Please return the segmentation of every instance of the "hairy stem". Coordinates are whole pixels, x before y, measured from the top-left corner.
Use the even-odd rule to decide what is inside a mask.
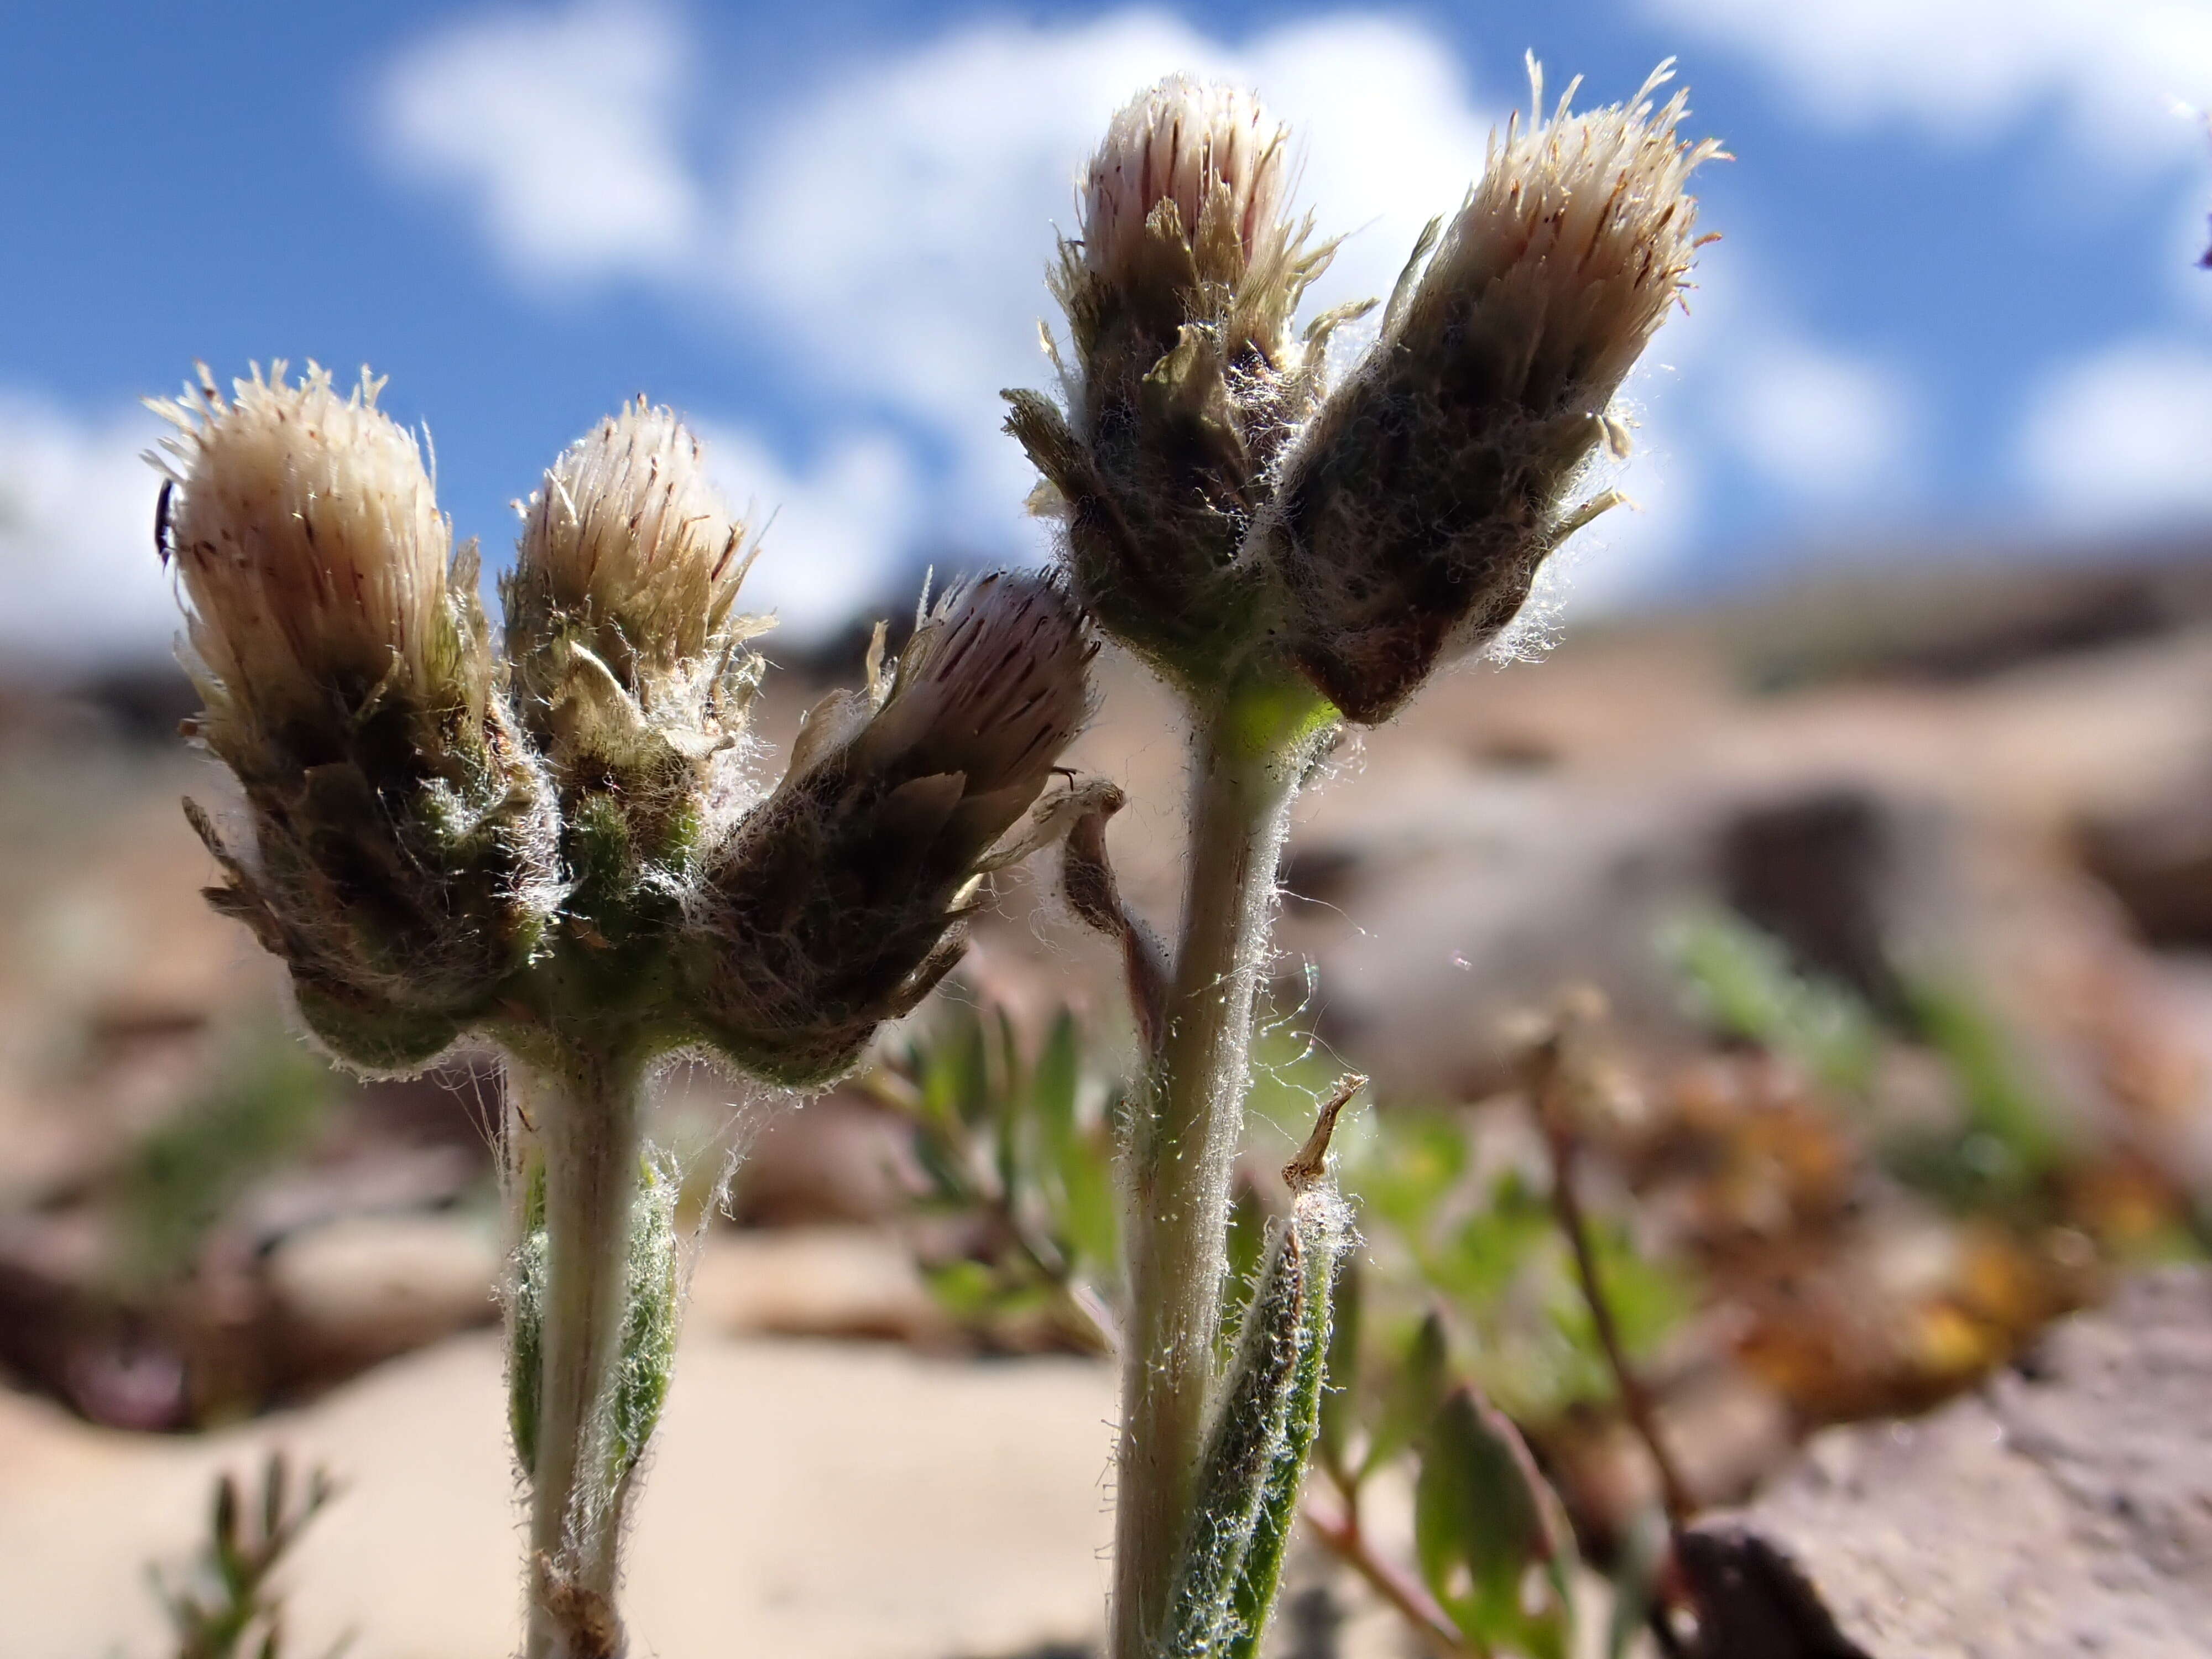
[[[1311,697],[1273,690],[1232,696],[1194,723],[1188,890],[1165,1023],[1150,1066],[1130,1147],[1129,1322],[1125,1334],[1122,1424],[1117,1467],[1114,1659],[1150,1659],[1177,1568],[1214,1375],[1221,1285],[1225,1269],[1231,1170],[1242,1123],[1255,999],[1274,908],[1276,866],[1296,787],[1302,740],[1320,726]]]
[[[629,1236],[639,1178],[642,1068],[614,1053],[571,1053],[557,1066],[509,1065],[544,1150],[546,1256],[538,1425],[532,1495],[528,1659],[592,1659],[621,1648],[614,1605],[620,1526],[608,1438],[616,1361],[624,1316]]]

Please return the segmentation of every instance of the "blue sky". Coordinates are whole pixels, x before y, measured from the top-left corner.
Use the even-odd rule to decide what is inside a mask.
[[[152,475],[136,457],[159,431],[135,399],[173,390],[198,357],[225,378],[276,356],[390,374],[386,405],[434,434],[443,504],[496,562],[512,544],[510,512],[561,445],[640,390],[699,423],[735,505],[776,514],[755,583],[801,635],[861,602],[890,603],[915,561],[1036,556],[1019,455],[996,431],[995,389],[1045,380],[1034,339],[1054,223],[1071,222],[1071,179],[1115,104],[1178,67],[1249,81],[1304,133],[1306,196],[1328,230],[1352,232],[1328,292],[1343,298],[1386,287],[1422,221],[1457,204],[1492,125],[1525,97],[1524,50],[1590,103],[1626,97],[1668,54],[1692,89],[1694,131],[1718,133],[1739,158],[1702,176],[1709,248],[1691,316],[1668,324],[1630,393],[1641,451],[1621,482],[1644,509],[1586,536],[1566,574],[1569,606],[1599,610],[1895,544],[2086,541],[2212,521],[2212,274],[2192,270],[2212,192],[2212,150],[2189,106],[2212,105],[2212,3],[2205,0],[1505,0],[1477,8],[890,6],[835,0],[764,9],[577,0],[550,4],[16,8],[0,49],[0,649],[83,659],[162,647],[173,622],[149,546]]]

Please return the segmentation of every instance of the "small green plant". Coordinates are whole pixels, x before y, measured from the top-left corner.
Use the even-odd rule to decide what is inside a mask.
[[[1681,917],[1662,933],[1660,947],[1680,979],[1694,1010],[1720,1035],[1767,1048],[1800,1064],[1822,1084],[1851,1096],[1863,1097],[1873,1087],[1883,1039],[1878,1022],[1863,1000],[1845,986],[1796,972],[1786,946],[1733,911],[1713,908]]]
[[[274,1576],[307,1528],[339,1490],[320,1467],[311,1469],[302,1486],[294,1489],[289,1462],[281,1452],[272,1452],[264,1462],[258,1492],[250,1502],[241,1497],[239,1481],[228,1471],[216,1479],[211,1502],[208,1535],[196,1559],[180,1577],[149,1568],[151,1583],[174,1632],[176,1659],[281,1659],[285,1651],[283,1592]],[[335,1659],[349,1642],[341,1641],[325,1657]]]
[[[1783,943],[1733,913],[1716,910],[1680,921],[1662,940],[1696,1008],[1719,1034],[1785,1055],[1841,1100],[1863,1104],[1872,1098],[1885,1046],[1917,1041],[1942,1063],[1957,1104],[1957,1122],[1939,1128],[1888,1133],[1878,1149],[1893,1175],[1955,1210],[2033,1218],[2047,1207],[2048,1186],[2074,1152],[2019,1041],[1965,980],[1921,973],[1903,975],[1910,1029],[1889,1032],[1866,1002],[1846,987],[1799,973]]]
[[[1540,1170],[1509,1167],[1486,1176],[1474,1158],[1476,1130],[1465,1115],[1399,1106],[1372,1115],[1342,1158],[1341,1180],[1363,1224],[1364,1247],[1347,1256],[1334,1285],[1312,1430],[1324,1490],[1302,1504],[1311,1536],[1364,1577],[1441,1659],[1571,1650],[1575,1542],[1561,1509],[1515,1424],[1561,1425],[1577,1411],[1618,1408],[1651,1428],[1632,1366],[1680,1324],[1694,1296],[1681,1270],[1637,1250],[1619,1223],[1586,1214],[1572,1186],[1579,1143],[1572,1133],[1547,1135],[1550,1157]],[[1012,1023],[1002,1012],[957,1005],[903,1041],[875,1084],[913,1122],[924,1167],[949,1172],[932,1181],[930,1208],[984,1218],[1006,1253],[982,1265],[949,1302],[966,1319],[1005,1316],[1028,1307],[1038,1285],[1064,1289],[1070,1279],[1043,1265],[1069,1259],[1046,1244],[1024,1245],[1002,1232],[1000,1172],[1012,1167],[1013,1191],[1032,1191],[1038,1178],[1018,1151],[1048,1143],[1073,1152],[1048,1179],[1093,1191],[1109,1180],[1113,1144],[1103,1132],[1070,1142],[1049,1133],[1065,1085],[1056,1080],[1094,1074],[1080,1026],[1064,1012],[1026,1062]],[[1271,1197],[1241,1181],[1231,1206],[1221,1364],[1233,1370],[1247,1333],[1267,1328]],[[1256,1046],[1254,1123],[1247,1164],[1297,1109],[1310,1114],[1322,1075],[1311,1045],[1279,1025]],[[1389,1470],[1406,1473],[1417,1495],[1415,1559],[1393,1562],[1377,1552],[1361,1522],[1370,1483]],[[1562,1062],[1531,1067],[1528,1111],[1572,1127],[1554,1078]],[[1643,1608],[1655,1563],[1624,1557],[1620,1590]],[[1351,1100],[1357,1079],[1343,1079],[1322,1100],[1324,1115]],[[970,1301],[966,1283],[1020,1287]],[[1100,1081],[1091,1086],[1103,1100],[1120,1090]]]
[[[1331,337],[1370,304],[1296,316],[1335,247],[1291,208],[1292,136],[1243,92],[1167,80],[1117,113],[1083,179],[1079,221],[1048,277],[1067,324],[1058,396],[1011,391],[1006,426],[1042,475],[1032,503],[1062,531],[1054,575],[988,575],[924,606],[895,664],[878,632],[864,691],[836,691],[809,712],[775,787],[756,788],[746,767],[745,712],[764,671],[736,599],[755,545],[705,484],[697,444],[675,415],[638,400],[562,453],[528,502],[496,642],[479,599],[476,546],[455,548],[416,441],[376,407],[380,381],[342,398],[324,372],[198,385],[160,410],[178,424],[156,532],[186,598],[201,739],[239,781],[247,836],[191,816],[223,878],[209,896],[288,964],[300,1015],[336,1057],[366,1072],[412,1073],[459,1042],[491,1045],[506,1061],[510,1417],[530,1504],[526,1659],[604,1659],[625,1645],[616,1598],[627,1513],[672,1361],[671,1183],[647,1143],[647,1104],[657,1069],[690,1054],[773,1086],[818,1088],[851,1071],[883,1023],[912,1011],[957,963],[986,877],[1059,838],[1069,908],[1120,945],[1143,1054],[1118,1121],[1122,1218],[1109,1231],[1060,1059],[1003,1079],[1027,1109],[988,1123],[993,1091],[951,1080],[915,1103],[941,1190],[995,1211],[1019,1274],[1067,1298],[1118,1233],[1123,1401],[1117,1468],[1112,1659],[1249,1656],[1262,1640],[1322,1398],[1334,1274],[1352,1232],[1325,1156],[1342,1090],[1283,1175],[1290,1201],[1264,1228],[1233,1340],[1224,1319],[1256,994],[1270,953],[1279,859],[1295,799],[1344,728],[1386,720],[1448,663],[1509,640],[1545,562],[1620,497],[1595,474],[1631,444],[1615,394],[1685,288],[1700,242],[1689,178],[1719,147],[1686,139],[1665,65],[1621,106],[1547,111],[1532,61],[1532,111],[1511,122],[1461,206],[1418,237],[1365,353],[1332,374]],[[1155,672],[1177,698],[1190,735],[1187,890],[1167,944],[1121,902],[1106,852],[1117,788],[1062,775],[1057,762],[1088,714],[1094,626]],[[1496,1595],[1468,1544],[1437,1583],[1451,1605],[1489,1609]],[[1438,1431],[1470,1448],[1494,1432],[1473,1405]],[[988,1127],[988,1158],[958,1162],[966,1130]]]
[[[864,1078],[871,1094],[908,1120],[930,1208],[981,1218],[985,1231],[968,1253],[925,1264],[931,1287],[952,1316],[986,1329],[1044,1314],[1065,1340],[1097,1352],[1111,1352],[1118,1331],[1120,1218],[1112,1166],[1122,1091],[1089,1072],[1083,1030],[1071,1012],[1060,1011],[1034,1058],[1028,1054],[1006,1012],[951,1002],[933,1031],[912,1033],[886,1053]]]
[[[2039,1091],[2018,1042],[1971,988],[1959,982],[1922,978],[1907,984],[1910,1005],[1922,1039],[1944,1060],[1959,1098],[1961,1122],[1956,1133],[1898,1138],[1886,1149],[1891,1166],[1905,1178],[1959,1208],[2020,1212],[2035,1202],[2075,1150],[2057,1130],[2053,1109]]]
[[[980,881],[1048,836],[1051,814],[1022,830],[1088,707],[1086,627],[1056,583],[990,575],[926,605],[895,665],[872,651],[865,692],[836,692],[813,708],[775,788],[754,789],[742,763],[745,708],[763,669],[745,642],[763,625],[734,610],[750,545],[704,483],[696,443],[671,411],[633,405],[561,454],[529,503],[496,649],[480,600],[474,544],[454,551],[416,441],[376,407],[380,381],[342,398],[319,368],[292,385],[279,365],[221,392],[210,377],[159,410],[176,424],[156,532],[186,599],[200,738],[240,784],[251,850],[187,807],[223,878],[208,896],[288,964],[300,1016],[334,1058],[366,1073],[413,1074],[464,1042],[492,1046],[506,1060],[505,1182],[514,1244],[507,1291],[512,1424],[532,1510],[528,1560],[529,1659],[593,1659],[623,1644],[615,1598],[625,1517],[674,1358],[673,1183],[646,1142],[646,1107],[656,1072],[686,1054],[778,1085],[816,1086],[850,1069],[882,1021],[913,1008],[958,960]],[[232,1158],[189,1139],[171,1163]]]

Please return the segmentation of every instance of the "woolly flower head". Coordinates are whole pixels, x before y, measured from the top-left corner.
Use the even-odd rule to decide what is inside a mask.
[[[1009,391],[1009,428],[1045,479],[1031,507],[1066,520],[1072,586],[1098,624],[1174,679],[1206,685],[1234,671],[1267,624],[1238,567],[1237,549],[1256,505],[1267,501],[1281,449],[1318,402],[1329,331],[1359,307],[1322,314],[1294,335],[1291,319],[1335,245],[1311,243],[1311,217],[1289,221],[1290,135],[1248,92],[1171,78],[1140,94],[1115,115],[1082,184],[1080,235],[1062,239],[1047,283],[1066,317],[1071,361],[1047,337],[1064,398],[1058,405],[1036,392]]]
[[[1726,155],[1717,139],[1689,142],[1678,131],[1687,112],[1686,89],[1657,104],[1657,93],[1672,77],[1672,59],[1662,63],[1627,103],[1571,116],[1568,105],[1580,82],[1571,82],[1548,120],[1542,114],[1542,70],[1530,58],[1531,118],[1525,129],[1514,116],[1501,143],[1493,137],[1487,165],[1405,307],[1395,307],[1389,333],[1412,349],[1440,346],[1470,308],[1481,332],[1516,326],[1528,361],[1516,399],[1534,414],[1548,414],[1571,402],[1601,410],[1682,291],[1697,248],[1696,203],[1686,186],[1696,167]]]
[[[1034,799],[1090,709],[1086,671],[1096,648],[1066,594],[1054,583],[994,573],[947,594],[902,653],[883,706],[854,746],[855,765],[887,775],[957,775],[963,795],[993,822],[983,839],[994,837]]]
[[[744,822],[712,869],[704,913],[715,937],[690,963],[693,991],[711,1041],[761,1074],[811,1087],[848,1067],[879,1022],[907,1012],[961,957],[975,878],[1027,850],[1036,839],[1000,841],[1038,802],[1091,706],[1087,669],[1095,647],[1080,615],[1056,581],[996,574],[953,591],[924,615],[891,674],[880,672],[880,645],[872,653],[869,690],[833,692],[806,715],[776,792]]]
[[[436,509],[434,488],[415,439],[375,405],[382,382],[364,373],[350,395],[340,396],[327,371],[312,362],[297,385],[277,360],[264,380],[258,367],[226,398],[206,372],[176,400],[149,400],[179,431],[149,458],[165,475],[160,541],[183,583],[214,738],[271,732],[298,720],[318,721],[356,709],[372,696],[402,696],[425,708],[465,703],[480,714],[489,673],[455,614],[449,522]]]
[[[1542,563],[1576,531],[1620,499],[1613,492],[1582,495],[1588,463],[1601,447],[1625,455],[1628,428],[1607,410],[1618,387],[1683,289],[1699,239],[1687,182],[1695,167],[1723,153],[1716,142],[1682,139],[1685,95],[1654,101],[1670,70],[1663,64],[1627,103],[1573,117],[1563,98],[1549,121],[1514,122],[1425,267],[1437,226],[1425,231],[1388,308],[1378,342],[1292,444],[1267,534],[1291,609],[1291,651],[1310,679],[1348,718],[1367,724],[1389,717],[1443,659],[1497,639],[1521,611]],[[1531,59],[1531,83],[1540,101],[1542,79]]]
[[[524,508],[525,525],[508,599],[510,635],[524,652],[557,632],[572,631],[627,685],[700,658],[745,633],[731,613],[747,565],[745,532],[727,514],[704,474],[700,444],[674,413],[639,398],[564,451]]]
[[[1115,115],[1083,182],[1081,238],[1085,261],[1093,274],[1110,280],[1132,270],[1140,258],[1146,233],[1163,208],[1172,209],[1175,225],[1186,242],[1212,242],[1234,258],[1237,270],[1221,274],[1231,281],[1271,242],[1286,234],[1281,218],[1288,193],[1289,130],[1271,117],[1252,94],[1235,87],[1200,83],[1176,76],[1138,95]]]

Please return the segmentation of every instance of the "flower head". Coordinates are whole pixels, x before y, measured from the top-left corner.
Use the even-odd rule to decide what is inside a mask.
[[[1548,122],[1542,118],[1542,73],[1531,60],[1533,118],[1524,131],[1516,118],[1419,282],[1391,332],[1407,351],[1443,355],[1458,330],[1479,336],[1472,349],[1511,348],[1512,368],[1499,377],[1497,392],[1536,416],[1565,410],[1600,415],[1686,286],[1699,237],[1688,180],[1698,166],[1723,154],[1717,140],[1688,141],[1679,135],[1688,108],[1686,89],[1655,102],[1672,69],[1664,63],[1627,103],[1570,116],[1571,84]]]
[[[1319,318],[1297,338],[1289,326],[1300,297],[1330,258],[1334,244],[1310,245],[1310,221],[1290,218],[1290,135],[1248,93],[1175,78],[1141,94],[1115,116],[1082,182],[1079,236],[1064,241],[1048,281],[1066,316],[1074,362],[1060,366],[1065,410],[1035,392],[1010,392],[1009,427],[1047,480],[1036,506],[1066,520],[1071,572],[1080,599],[1104,627],[1176,679],[1203,685],[1231,672],[1266,626],[1239,551],[1247,528],[1268,498],[1280,447],[1316,401],[1325,340],[1341,313]]]
[[[206,374],[179,399],[151,404],[179,428],[155,462],[166,476],[161,544],[182,581],[211,743],[234,764],[256,764],[257,745],[278,740],[319,746],[325,727],[355,714],[370,699],[483,713],[490,678],[488,648],[473,623],[474,556],[452,561],[450,524],[440,513],[416,440],[375,405],[382,382],[364,374],[350,396],[338,394],[327,371],[313,364],[295,386],[278,361],[264,380],[258,368],[226,398]]]
[[[586,647],[632,692],[649,691],[656,679],[722,650],[748,630],[732,610],[748,562],[745,530],[730,518],[704,473],[700,444],[674,413],[639,398],[564,450],[526,504],[516,569],[507,587],[509,645],[525,662],[557,639]]]
[[[227,877],[209,896],[288,963],[302,1013],[339,1056],[371,1069],[415,1065],[452,1042],[538,949],[558,899],[550,802],[497,694],[472,545],[449,561],[450,535],[414,441],[375,407],[375,380],[342,398],[317,366],[293,386],[280,362],[222,395],[207,375],[179,401],[154,405],[174,422],[158,537],[184,587],[206,742],[239,777],[253,834],[251,854],[234,851],[196,807],[191,820]]]
[[[764,625],[733,609],[750,558],[744,529],[730,517],[705,476],[700,442],[672,412],[638,398],[562,452],[526,504],[516,568],[501,586],[517,700],[524,723],[545,751],[563,794],[564,859],[577,879],[570,901],[604,934],[672,919],[672,902],[710,835],[716,757],[735,746],[761,664],[743,645]]]
[[[1049,580],[994,574],[949,594],[924,618],[890,675],[873,674],[868,693],[835,692],[808,714],[777,790],[749,816],[711,867],[705,915],[712,937],[691,977],[708,1040],[751,1069],[794,1083],[819,1082],[849,1066],[879,1022],[908,1011],[963,954],[968,892],[997,844],[1035,805],[1090,708],[1087,666],[1095,648],[1067,597]]]
[[[1282,217],[1287,203],[1290,134],[1245,90],[1176,77],[1161,82],[1117,112],[1082,181],[1079,253],[1082,267],[1095,281],[1126,289],[1138,288],[1152,276],[1150,251],[1154,244],[1184,250],[1200,279],[1236,286],[1256,263],[1278,256],[1297,233]]]
[[[1443,657],[1495,636],[1522,607],[1541,562],[1573,532],[1619,499],[1608,494],[1577,500],[1576,487],[1601,445],[1625,454],[1627,427],[1608,410],[1618,387],[1684,288],[1699,238],[1687,179],[1720,147],[1680,137],[1686,95],[1654,102],[1669,71],[1664,64],[1629,103],[1571,117],[1564,97],[1551,119],[1512,125],[1424,268],[1435,227],[1416,251],[1374,348],[1326,404],[1288,455],[1267,533],[1271,556],[1291,599],[1292,652],[1315,684],[1349,718],[1371,723],[1392,713]]]

